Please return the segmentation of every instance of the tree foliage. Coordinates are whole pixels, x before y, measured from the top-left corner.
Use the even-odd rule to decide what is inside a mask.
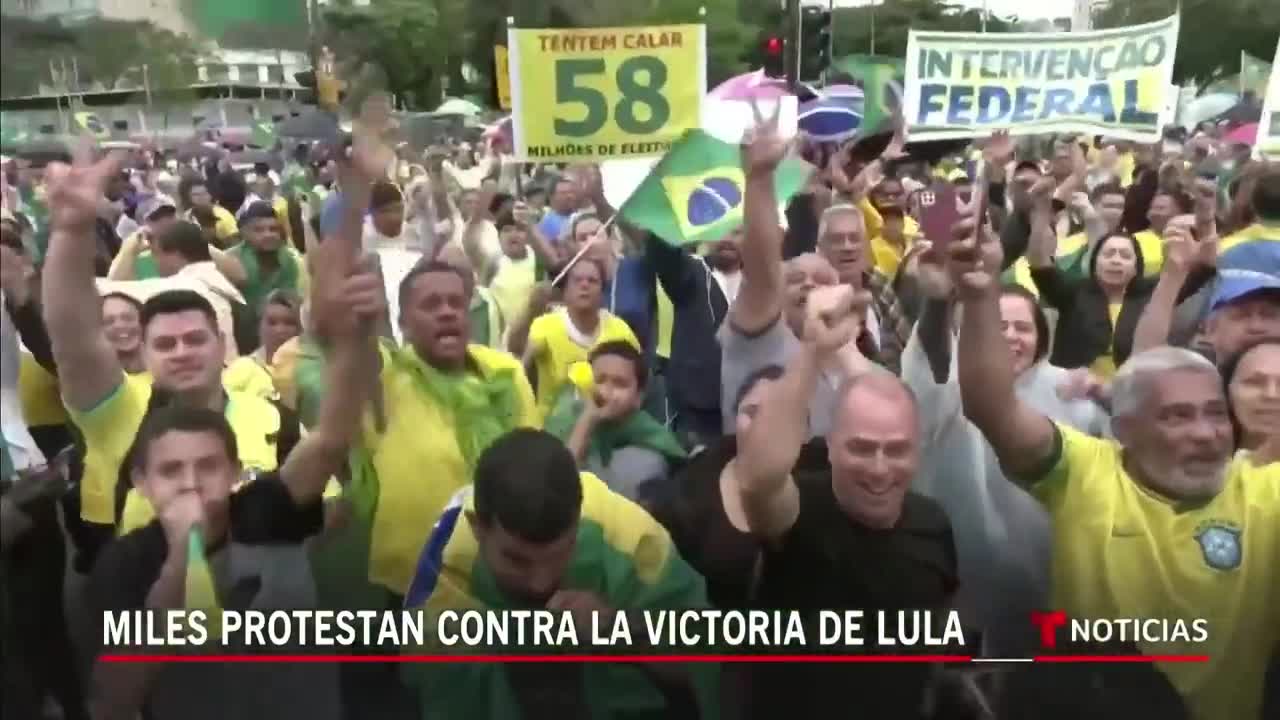
[[[454,39],[441,22],[445,17],[438,9],[439,0],[374,0],[368,7],[357,7],[349,2],[333,4],[324,15],[326,43],[335,49],[341,66],[340,72],[353,75],[361,66],[373,66],[385,87],[409,107],[431,106],[439,99],[441,80],[451,52],[455,50]]]
[[[779,0],[485,0],[373,0],[368,8],[354,8],[349,0],[337,0],[326,14],[330,41],[344,58],[376,65],[387,79],[387,86],[411,109],[431,109],[445,94],[493,96],[493,46],[506,43],[508,16],[520,27],[568,27],[623,26],[704,21],[707,26],[709,86],[750,68],[746,62],[763,29],[778,30]],[[1261,58],[1272,58],[1280,28],[1280,4],[1270,0],[1182,0],[1183,19],[1174,78],[1202,80],[1237,72],[1241,50]],[[982,12],[940,0],[894,0],[875,7],[836,9],[833,24],[835,54],[871,53],[905,57],[909,29],[977,32],[983,28]],[[1095,25],[1102,28],[1136,24],[1168,17],[1178,0],[1111,0],[1095,13]],[[1004,32],[1016,29],[1006,20],[988,16],[987,32]],[[473,67],[479,75],[464,82],[463,65]]]
[[[1240,66],[1241,51],[1268,60],[1274,56],[1277,39],[1280,35],[1280,4],[1270,0],[1182,0],[1180,27],[1174,73],[1174,82],[1197,82],[1203,87],[1218,77],[1238,73]],[[1159,20],[1171,16],[1177,6],[1176,0],[1110,0],[1107,4],[1095,12],[1094,26],[1098,28],[1120,27]]]
[[[909,29],[924,30],[966,32],[976,32],[983,29],[981,11],[962,7],[938,0],[896,0],[879,6],[841,9],[835,11],[832,23],[836,56],[851,54],[872,53],[894,57],[906,57]],[[994,17],[988,17],[987,32],[1003,32],[1011,29],[1008,23]],[[872,41],[874,30],[874,48]]]
[[[6,17],[1,21],[5,63],[0,64],[0,80],[4,95],[9,97],[36,94],[41,84],[63,85],[71,91],[110,90],[141,87],[144,64],[147,80],[152,88],[184,87],[195,81],[197,60],[201,52],[201,46],[190,37],[159,28],[149,22],[94,19],[72,25],[63,25],[53,21],[36,21]]]

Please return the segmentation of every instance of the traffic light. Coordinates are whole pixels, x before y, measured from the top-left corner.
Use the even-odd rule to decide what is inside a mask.
[[[801,10],[801,37],[799,73],[799,79],[803,81],[818,81],[831,63],[831,33],[832,15],[830,10],[812,6],[804,6]]]
[[[773,34],[767,34],[761,39],[760,52],[765,75],[772,78],[785,78],[785,53],[786,45],[785,40],[781,35]]]

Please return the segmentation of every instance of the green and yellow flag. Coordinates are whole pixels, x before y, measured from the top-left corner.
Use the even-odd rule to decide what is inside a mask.
[[[201,531],[197,528],[192,528],[188,540],[187,568],[184,586],[184,607],[188,610],[201,610],[207,613],[209,621],[207,627],[211,638],[221,638],[221,609],[216,592],[212,571],[209,565]]]
[[[738,145],[724,142],[701,130],[695,129],[686,132],[660,161],[618,211],[623,220],[650,231],[671,245],[684,245],[719,240],[742,224],[745,182]],[[804,186],[813,167],[798,158],[792,156],[781,163],[775,175],[775,192],[778,204],[784,204]]]
[[[85,112],[79,112],[74,115],[77,125],[97,139],[102,140],[110,139],[110,132],[106,125],[98,118],[96,114]]]
[[[877,134],[888,130],[896,109],[900,105],[905,73],[905,61],[900,58],[878,55],[854,54],[835,59],[832,64],[832,82],[849,81],[864,88],[864,113],[858,135],[864,137]]]

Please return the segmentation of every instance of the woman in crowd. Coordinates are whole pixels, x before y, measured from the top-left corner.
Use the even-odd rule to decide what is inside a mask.
[[[302,302],[298,294],[288,290],[275,290],[268,294],[261,311],[258,331],[261,345],[253,353],[240,357],[229,365],[224,373],[224,383],[229,389],[252,392],[269,399],[277,396],[270,370],[277,350],[287,342],[301,333],[302,325],[301,314]]]
[[[1073,281],[1054,263],[1050,246],[1042,237],[1052,230],[1033,225],[1033,240],[1028,254],[1034,281],[1044,301],[1059,312],[1051,364],[1068,369],[1087,367],[1097,376],[1108,380],[1131,352],[1134,330],[1154,284],[1145,280],[1142,248],[1131,235],[1115,232],[1103,240],[1089,259],[1087,278],[1082,281]]]
[[[1249,345],[1222,366],[1223,379],[1230,404],[1233,424],[1240,452],[1247,453],[1252,464],[1259,467],[1280,462],[1280,338],[1271,337]]]
[[[639,342],[629,326],[622,320],[603,308],[603,289],[607,274],[606,267],[596,259],[584,257],[564,271],[556,288],[561,291],[563,302],[561,307],[537,315],[524,332],[518,327],[512,330],[511,349],[522,353],[526,368],[531,368],[536,381],[536,390],[540,418],[546,419],[568,378],[569,367],[574,363],[586,360],[590,350],[600,344],[612,341],[626,341],[639,348]],[[545,294],[536,293],[530,304],[531,315],[545,305]]]

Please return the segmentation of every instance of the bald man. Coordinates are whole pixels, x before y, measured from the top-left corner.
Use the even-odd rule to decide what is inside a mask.
[[[819,609],[867,611],[862,635],[870,646],[880,635],[873,611],[907,609],[942,611],[949,608],[957,584],[958,566],[950,524],[940,505],[908,491],[920,462],[918,412],[913,394],[898,378],[870,364],[852,341],[860,333],[867,297],[858,298],[848,285],[816,288],[808,294],[802,338],[783,377],[769,387],[730,467],[752,533],[761,539],[766,549],[758,595],[760,608],[798,608],[805,614],[806,636],[811,642],[818,634],[817,613]],[[844,717],[855,711],[858,716],[921,719],[921,702],[932,671],[925,665],[858,666],[835,664],[756,665],[750,687],[752,717]],[[811,400],[824,372],[841,372],[846,378],[835,398],[831,428],[826,435],[830,469],[804,474],[792,472],[808,434],[806,426]],[[894,637],[897,625],[884,631]]]

